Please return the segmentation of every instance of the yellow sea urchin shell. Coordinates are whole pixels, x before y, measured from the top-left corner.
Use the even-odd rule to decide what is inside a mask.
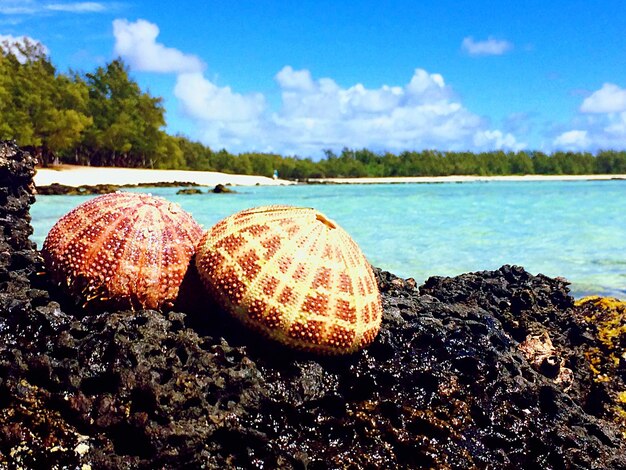
[[[103,304],[107,306],[157,309],[171,307],[174,303],[198,241],[203,233],[202,227],[187,213],[178,206],[163,199],[144,194],[128,193],[113,193],[94,198],[80,205],[60,219],[49,232],[42,249],[42,255],[52,280],[68,290],[70,294],[78,295],[89,305]]]
[[[242,211],[223,220],[211,228],[197,246],[196,264],[203,283],[218,303],[243,323],[273,339],[294,348],[325,354],[344,354],[353,352],[371,343],[379,330],[382,314],[380,295],[371,267],[357,245],[343,229],[314,209],[285,206],[266,206]]]

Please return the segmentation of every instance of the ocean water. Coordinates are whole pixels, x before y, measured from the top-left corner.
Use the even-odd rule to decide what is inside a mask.
[[[403,277],[412,277],[419,283],[434,275],[452,276],[466,272],[496,269],[504,264],[521,265],[531,272],[564,277],[571,282],[571,290],[576,297],[592,294],[615,296],[626,300],[626,181],[610,181],[528,182],[491,182],[423,184],[345,185],[303,185],[272,187],[239,187],[236,194],[175,195],[178,188],[140,189],[177,202],[207,228],[228,215],[245,208],[270,204],[287,204],[317,208],[338,223],[352,235],[372,264]],[[31,209],[34,229],[33,239],[40,248],[48,231],[63,214],[92,196],[39,196]]]

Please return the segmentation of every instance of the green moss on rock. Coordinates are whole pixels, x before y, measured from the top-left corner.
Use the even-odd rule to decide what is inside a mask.
[[[612,402],[610,411],[613,415],[614,421],[620,426],[623,435],[626,439],[626,385],[624,381],[624,371],[626,367],[626,302],[611,298],[593,296],[584,298],[576,302],[578,312],[589,327],[590,331],[596,340],[596,345],[585,352],[585,356],[594,375],[594,380],[599,383],[603,383]]]

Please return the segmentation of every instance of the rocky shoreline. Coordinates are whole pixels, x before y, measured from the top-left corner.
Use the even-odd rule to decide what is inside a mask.
[[[44,195],[97,195],[113,193],[123,189],[163,187],[178,187],[185,188],[178,191],[177,194],[202,194],[201,185],[191,182],[162,182],[158,183],[125,184],[121,185],[111,184],[84,185],[78,186],[70,186],[54,183],[50,185],[40,186],[37,187],[37,194]],[[235,193],[236,191],[230,189],[228,185],[218,184],[213,189],[209,189],[207,193]]]
[[[33,202],[33,159],[11,144],[0,144],[0,332],[0,466],[11,468],[466,468],[626,468],[626,447],[620,424],[619,392],[624,388],[624,359],[619,359],[609,380],[598,376],[599,363],[588,360],[608,349],[589,319],[601,306],[576,306],[564,280],[532,275],[520,267],[504,266],[496,271],[467,274],[453,278],[432,277],[422,286],[376,269],[384,313],[380,334],[368,349],[347,357],[327,359],[289,351],[249,335],[212,305],[196,305],[180,312],[124,311],[85,316],[80,308],[50,289],[31,236],[29,207]]]

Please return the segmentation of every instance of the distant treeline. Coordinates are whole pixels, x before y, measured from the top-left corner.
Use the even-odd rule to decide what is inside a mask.
[[[540,152],[514,152],[494,151],[477,153],[469,152],[443,152],[430,150],[418,151],[408,151],[398,154],[388,153],[376,153],[367,149],[353,150],[346,148],[338,155],[329,150],[325,151],[325,157],[318,161],[313,161],[309,158],[285,157],[274,154],[248,153],[233,155],[223,150],[215,153],[201,144],[183,139],[179,140],[188,169],[209,170],[248,174],[271,175],[274,169],[278,170],[280,177],[291,179],[350,177],[479,175],[570,174],[626,174],[626,151],[602,151],[597,154],[573,152],[556,152],[550,155]]]
[[[282,178],[297,179],[329,177],[480,175],[539,174],[626,174],[626,151],[601,151],[596,154],[576,152],[557,152],[550,154],[534,151],[508,152],[500,151],[480,152],[405,151],[399,154],[374,152],[368,149],[354,150],[345,147],[338,155],[327,149],[322,160],[265,153],[230,154],[226,149],[215,151],[204,145],[181,136],[170,136],[165,131],[165,111],[160,97],[153,97],[128,76],[128,69],[120,58],[90,73],[58,73],[40,44],[25,42],[0,45],[0,139],[14,139],[37,155],[43,166],[58,162],[87,165],[204,170],[271,176],[276,169]]]

